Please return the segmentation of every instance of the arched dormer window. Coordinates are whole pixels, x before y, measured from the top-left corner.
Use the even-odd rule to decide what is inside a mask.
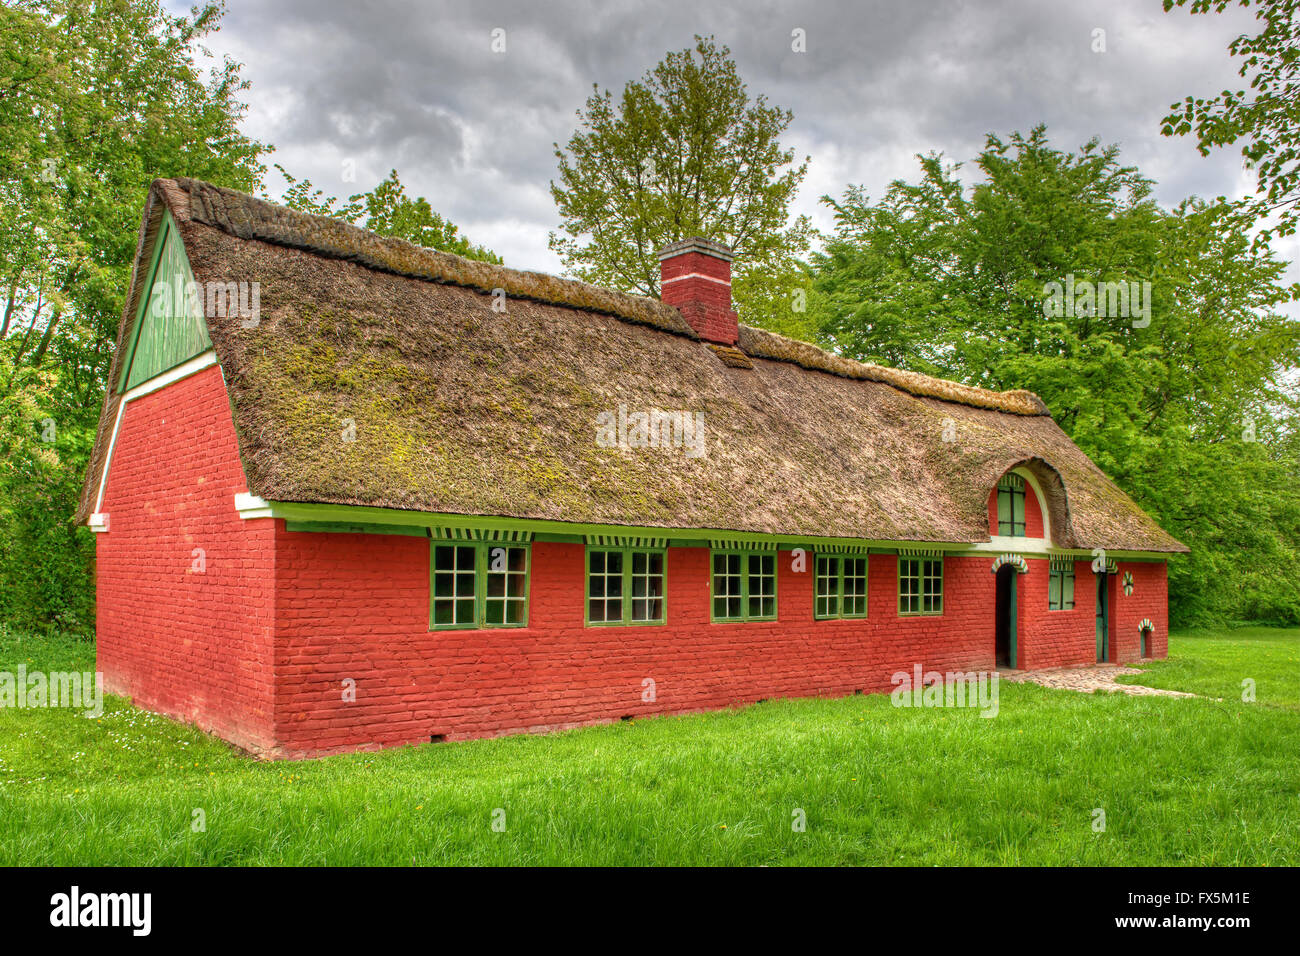
[[[1026,535],[1025,506],[1025,479],[1018,474],[1008,473],[1000,479],[997,486],[997,512],[999,536],[1022,537]]]

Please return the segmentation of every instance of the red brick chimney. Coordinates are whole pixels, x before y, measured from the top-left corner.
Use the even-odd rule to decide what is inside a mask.
[[[661,300],[679,310],[687,322],[705,341],[735,346],[738,336],[738,317],[731,304],[731,251],[727,246],[701,238],[691,238],[669,244],[658,252],[661,265]]]

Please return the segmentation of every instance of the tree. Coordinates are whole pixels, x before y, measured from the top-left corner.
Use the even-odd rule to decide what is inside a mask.
[[[1230,55],[1243,58],[1238,75],[1249,80],[1249,90],[1225,90],[1210,98],[1188,96],[1180,103],[1171,104],[1169,113],[1162,122],[1162,134],[1168,136],[1194,135],[1201,154],[1242,141],[1241,152],[1244,162],[1257,176],[1257,197],[1253,203],[1256,215],[1276,214],[1276,225],[1263,224],[1256,241],[1264,244],[1275,234],[1284,236],[1294,233],[1300,218],[1300,60],[1300,0],[1236,0],[1241,7],[1254,6],[1262,28],[1256,36],[1240,35],[1229,45]],[[1164,10],[1188,6],[1193,15],[1224,11],[1233,0],[1164,0]]]
[[[288,184],[282,202],[291,208],[344,220],[385,236],[404,239],[417,245],[501,265],[502,259],[489,249],[473,244],[460,233],[458,227],[433,210],[429,202],[423,196],[413,200],[408,197],[395,169],[370,192],[352,195],[345,202],[335,197],[327,197],[322,190],[314,188],[310,181],[296,179],[278,164],[274,164]]]
[[[640,80],[627,83],[619,100],[597,86],[578,115],[580,126],[563,150],[555,143],[560,178],[550,188],[563,222],[561,234],[551,233],[550,244],[571,272],[588,281],[644,295],[659,295],[657,250],[671,242],[697,235],[730,245],[735,255],[736,300],[741,313],[769,314],[775,301],[786,314],[791,309],[783,294],[798,286],[798,260],[807,250],[810,228],[806,216],[789,223],[789,206],[807,171],[807,160],[793,167],[794,151],[782,148],[779,140],[793,119],[790,111],[770,106],[763,95],[751,100],[728,49],[697,35],[694,48],[671,53]]]
[[[1253,618],[1300,621],[1300,501],[1294,456],[1297,395],[1290,372],[1300,358],[1300,324],[1276,310],[1292,293],[1281,281],[1284,266],[1267,247],[1252,246],[1253,218],[1236,205],[1189,200],[1168,211],[1151,200],[1152,181],[1119,161],[1118,149],[1091,142],[1071,153],[1052,148],[1041,126],[1027,136],[991,137],[974,163],[982,180],[969,187],[960,178],[961,168],[933,155],[922,158],[919,182],[896,181],[876,204],[859,187],[832,204],[838,225],[823,254],[815,257],[816,318],[823,343],[851,357],[923,371],[994,389],[1027,388],[1043,396],[1060,427],[1140,504],[1192,548],[1191,556],[1171,564],[1171,615],[1179,622]],[[1089,297],[1083,292],[1121,281],[1137,297]],[[1078,291],[1063,302],[1052,295],[1055,284]]]
[[[237,64],[228,60],[206,74],[195,65],[201,40],[219,26],[221,6],[210,3],[181,16],[168,15],[157,0],[32,0],[0,6],[0,246],[0,417],[4,423],[0,462],[0,615],[25,626],[53,624],[83,630],[93,623],[92,534],[71,524],[88,458],[134,256],[141,212],[150,182],[157,176],[190,175],[248,190],[261,179],[263,146],[239,133],[244,84]]]

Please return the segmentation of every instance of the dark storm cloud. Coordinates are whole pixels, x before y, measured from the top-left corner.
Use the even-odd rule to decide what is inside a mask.
[[[566,141],[593,83],[616,90],[654,65],[666,52],[689,46],[695,33],[711,34],[731,48],[749,88],[796,114],[786,142],[813,159],[797,208],[827,221],[816,198],[860,182],[876,197],[892,178],[916,176],[915,154],[941,149],[952,160],[969,160],[990,132],[1004,134],[1046,122],[1057,146],[1073,147],[1095,136],[1123,145],[1123,158],[1160,181],[1157,196],[1170,205],[1188,194],[1237,194],[1247,186],[1232,152],[1201,158],[1187,141],[1161,138],[1158,122],[1174,99],[1236,84],[1226,43],[1254,21],[1239,12],[1217,17],[1162,12],[1159,0],[947,2],[653,2],[637,3],[331,2],[231,0],[223,29],[208,45],[241,61],[252,84],[247,131],[278,148],[274,159],[332,193],[365,190],[395,166],[411,190],[425,196],[476,240],[499,250],[511,265],[557,270],[545,236],[558,223],[547,186],[555,171],[552,143]],[[806,31],[807,53],[791,52],[791,30]],[[491,30],[505,29],[506,53],[491,52]],[[348,159],[356,164],[356,182],[344,182],[340,172]],[[1105,52],[1094,52],[1098,30],[1104,31]]]

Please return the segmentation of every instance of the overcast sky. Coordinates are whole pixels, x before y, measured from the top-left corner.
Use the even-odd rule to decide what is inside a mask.
[[[472,240],[498,251],[510,266],[559,272],[560,262],[548,249],[547,234],[559,224],[547,186],[556,173],[552,143],[568,141],[593,82],[615,91],[703,33],[730,47],[750,91],[794,112],[786,143],[812,162],[794,208],[824,227],[830,221],[818,199],[860,182],[877,198],[890,180],[917,177],[915,154],[936,150],[963,162],[976,155],[988,132],[1026,131],[1042,121],[1057,147],[1075,147],[1094,136],[1122,146],[1122,158],[1156,180],[1158,201],[1170,205],[1192,194],[1237,196],[1252,190],[1235,149],[1201,157],[1189,140],[1160,137],[1159,122],[1173,101],[1241,85],[1226,49],[1231,38],[1254,27],[1250,13],[1190,16],[1184,9],[1163,13],[1160,0],[949,0],[750,2],[492,2],[488,0],[229,0],[223,28],[206,45],[243,63],[249,82],[246,133],[277,148],[271,159],[333,195],[368,190],[394,167],[411,193],[425,196]],[[491,52],[492,30],[505,30],[506,52]],[[806,30],[806,53],[792,52],[791,33]],[[1300,245],[1278,246],[1287,259],[1296,259]],[[343,181],[346,161],[355,165],[356,182]],[[272,169],[268,189],[278,195],[281,180]]]

